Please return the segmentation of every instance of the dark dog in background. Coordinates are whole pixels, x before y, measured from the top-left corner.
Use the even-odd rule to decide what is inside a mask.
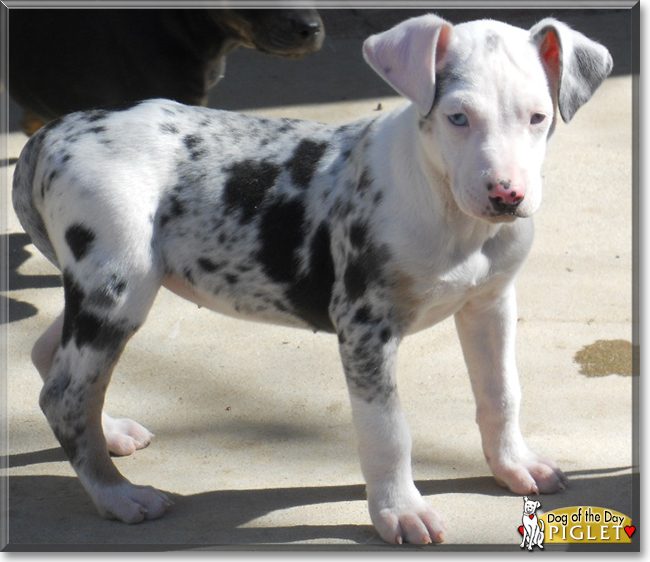
[[[317,11],[306,9],[218,9],[196,10],[189,9],[117,10],[113,9],[73,10],[46,9],[41,10],[15,9],[10,11],[9,36],[10,95],[25,111],[23,129],[29,136],[48,121],[73,111],[103,107],[113,107],[150,98],[166,98],[190,105],[206,105],[209,90],[224,76],[226,55],[241,46],[256,49],[260,52],[287,57],[300,57],[321,49],[324,37],[323,23]]]

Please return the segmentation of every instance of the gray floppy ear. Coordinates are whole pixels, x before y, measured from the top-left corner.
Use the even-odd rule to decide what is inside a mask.
[[[542,63],[546,71],[554,96],[554,101],[564,122],[568,123],[579,108],[589,100],[595,91],[610,73],[613,66],[612,57],[605,47],[575,31],[565,24],[552,18],[546,18],[531,28],[530,33],[533,42],[537,45]]]
[[[452,26],[444,20],[431,14],[409,19],[386,31],[369,37],[363,44],[363,54],[366,61],[375,71],[399,93],[412,101],[418,108],[422,115],[428,115],[433,105],[435,90],[435,77],[436,67],[440,62],[451,39]]]

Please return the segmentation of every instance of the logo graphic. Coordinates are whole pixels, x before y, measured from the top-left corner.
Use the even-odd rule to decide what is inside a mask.
[[[528,497],[524,497],[524,506],[522,520],[522,525],[518,528],[523,537],[520,548],[525,548],[526,544],[529,551],[533,551],[533,546],[538,546],[538,548],[543,549],[544,533],[544,524],[542,520],[538,520],[535,511],[541,507],[540,501],[530,501]]]
[[[524,506],[521,524],[518,529],[523,538],[520,547],[533,551],[534,545],[543,550],[544,545],[576,543],[589,544],[628,544],[632,542],[632,537],[637,530],[628,516],[613,510],[590,506],[581,506],[561,508],[537,515],[536,511],[541,508],[540,502],[523,497]]]

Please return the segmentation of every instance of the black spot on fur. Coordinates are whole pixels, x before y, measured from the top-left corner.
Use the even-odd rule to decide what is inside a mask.
[[[188,150],[192,150],[200,144],[202,143],[202,138],[197,135],[186,135],[183,139],[184,144]]]
[[[354,301],[361,297],[366,292],[368,283],[367,273],[356,259],[347,265],[344,275],[344,282],[348,298]]]
[[[184,278],[188,281],[187,282],[193,285],[195,284],[195,281],[194,276],[192,270],[188,267],[184,269],[183,274]]]
[[[80,224],[74,224],[68,228],[65,234],[65,238],[68,245],[76,260],[79,261],[85,257],[95,239],[95,235],[91,230]]]
[[[293,120],[284,118],[280,120],[284,123],[278,128],[278,133],[285,133],[295,129],[295,123]]]
[[[334,333],[334,327],[329,313],[329,309],[334,281],[334,265],[331,250],[330,232],[327,224],[321,223],[315,233],[310,244],[309,269],[306,274],[300,276],[290,287],[287,292],[287,296],[296,314],[316,330]]]
[[[44,180],[41,185],[41,195],[43,198],[49,190],[51,186],[52,181],[58,176],[59,172],[55,167],[48,175]]]
[[[179,129],[172,123],[165,122],[167,123],[162,123],[160,126],[161,131],[165,133],[172,134],[177,134],[179,133]]]
[[[212,273],[220,269],[221,265],[214,262],[207,258],[199,258],[197,261],[197,265],[204,271],[208,273]]]
[[[47,381],[43,388],[40,399],[41,408],[44,409],[48,405],[59,401],[63,396],[70,384],[71,380],[69,373],[65,372],[58,373],[53,379]]]
[[[269,205],[262,216],[260,231],[261,248],[257,256],[266,275],[275,282],[284,283],[289,283],[294,280],[297,270],[297,263],[296,250],[302,245],[304,237],[303,229],[304,215],[304,207],[301,201],[297,199],[279,199]]]
[[[372,181],[370,177],[370,172],[366,167],[363,171],[357,185],[357,190],[361,195],[365,194],[368,189],[372,184]]]
[[[124,292],[127,286],[127,281],[118,277],[117,275],[112,275],[105,287],[102,287],[90,293],[87,298],[88,305],[98,308],[110,308],[116,304],[117,304],[118,299]]]
[[[370,307],[366,306],[363,306],[358,309],[353,318],[354,323],[362,323],[364,324],[371,323],[373,320],[371,313]]]
[[[223,197],[223,202],[228,212],[241,212],[240,219],[242,223],[248,223],[257,214],[268,191],[273,187],[280,172],[280,168],[275,164],[264,161],[260,162],[252,159],[248,159],[234,164],[224,170],[230,174],[225,185]]]
[[[361,249],[366,246],[368,230],[366,224],[355,223],[351,226],[349,235],[352,246],[357,249]]]
[[[100,109],[88,111],[85,115],[87,122],[95,122],[106,118],[109,114],[108,110]]]
[[[124,292],[128,284],[127,281],[117,276],[118,275],[113,275],[110,280],[109,284],[109,288],[113,294],[117,296],[121,296]]]
[[[70,272],[66,270],[63,276],[63,280],[65,300],[64,323],[62,333],[62,346],[66,347],[73,339],[78,349],[87,346],[97,350],[112,350],[111,355],[118,354],[130,333],[136,329],[127,330],[83,308],[86,295],[73,278]]]
[[[488,32],[486,36],[485,43],[485,48],[487,52],[491,52],[496,50],[501,44],[501,39],[497,34],[492,32]]]
[[[112,350],[116,351],[120,349],[127,336],[126,332],[116,325],[111,323],[107,320],[89,312],[81,311],[75,319],[75,343],[78,348],[89,346],[97,350]]]
[[[386,374],[384,368],[384,358],[381,348],[370,342],[373,338],[365,338],[363,342],[357,342],[349,357],[349,361],[345,363],[345,375],[354,392],[361,396],[369,403],[377,399],[384,400],[395,390],[394,384]]]
[[[388,328],[383,328],[380,333],[380,338],[381,342],[385,344],[386,343],[393,337],[392,331]]]
[[[446,67],[436,73],[435,86],[435,94],[432,109],[436,107],[441,98],[460,82],[463,79],[449,67]],[[422,129],[422,123],[420,125]]]
[[[80,311],[85,295],[79,286],[78,286],[69,272],[64,271],[63,276],[63,281],[65,302],[64,319],[62,334],[62,347],[66,347],[74,333],[74,322]]]
[[[366,250],[349,260],[344,275],[344,283],[347,296],[351,301],[355,301],[363,295],[371,284],[376,282],[382,278],[382,266],[389,258],[387,250],[383,249],[379,249],[369,246]]]
[[[175,219],[185,214],[186,208],[184,203],[179,195],[177,195],[183,191],[183,185],[175,185],[169,198],[164,206],[160,215],[160,226],[165,226],[170,220]]]
[[[296,148],[290,160],[286,162],[286,167],[290,170],[292,182],[298,187],[303,188],[307,188],[310,184],[318,163],[329,146],[327,142],[318,142],[308,139],[303,139]]]
[[[190,160],[197,160],[204,156],[207,153],[207,149],[205,148],[203,139],[197,135],[187,135],[183,138],[183,142],[190,154]]]
[[[179,217],[185,213],[185,208],[183,204],[178,197],[174,195],[170,199],[170,206],[169,210],[172,218]]]
[[[106,131],[107,129],[107,127],[103,126],[96,126],[89,129],[88,130],[89,133],[98,134]]]

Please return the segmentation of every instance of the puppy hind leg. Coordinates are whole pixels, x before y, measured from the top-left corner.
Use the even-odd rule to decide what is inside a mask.
[[[119,456],[124,456],[132,454],[137,450],[147,447],[155,435],[140,424],[130,419],[115,419],[104,412],[102,416],[102,423],[104,435],[109,452]],[[32,351],[32,361],[44,382],[48,378],[53,362],[55,354],[61,343],[64,320],[63,312],[48,328],[36,342]]]
[[[40,404],[53,430],[81,481],[102,516],[132,523],[161,516],[172,503],[154,488],[133,485],[121,475],[111,460],[102,427],[102,411],[105,394],[113,370],[127,342],[144,320],[159,288],[161,275],[153,267],[133,270],[146,272],[137,279],[131,274],[117,298],[108,305],[105,301],[99,308],[94,296],[110,277],[100,270],[80,281],[70,270],[64,270],[64,286],[66,301],[61,334],[61,345],[54,355],[50,372],[41,391]]]

